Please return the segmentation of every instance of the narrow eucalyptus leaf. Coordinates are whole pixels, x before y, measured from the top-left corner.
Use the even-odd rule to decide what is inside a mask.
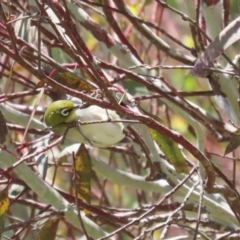
[[[8,129],[6,124],[6,120],[5,120],[4,116],[0,110],[0,144],[3,144],[6,140],[6,136],[8,133]]]
[[[37,166],[39,171],[42,176],[43,179],[45,179],[47,173],[48,167],[48,156],[44,154],[40,155],[37,159]]]

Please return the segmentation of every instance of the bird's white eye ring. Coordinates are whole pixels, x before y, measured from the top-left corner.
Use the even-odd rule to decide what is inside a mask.
[[[63,109],[61,112],[62,115],[66,117],[67,116],[69,115],[70,111],[69,109]]]

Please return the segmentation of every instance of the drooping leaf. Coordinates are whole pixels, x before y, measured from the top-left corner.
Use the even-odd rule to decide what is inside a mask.
[[[34,104],[33,109],[32,111],[28,122],[23,135],[22,142],[23,142],[25,138],[27,133],[32,120],[34,117],[35,112],[41,101],[43,97],[44,93],[44,88],[42,88],[37,96],[37,98]]]
[[[59,219],[48,219],[50,220],[46,221],[40,230],[38,234],[37,240],[55,240],[57,232],[58,225],[59,221]]]
[[[6,140],[6,136],[8,133],[8,129],[6,124],[6,120],[5,120],[4,116],[0,110],[0,144],[3,144]]]
[[[156,142],[165,155],[165,156],[169,162],[173,165],[178,173],[188,173],[188,169],[184,158],[180,150],[175,142],[171,139],[161,134],[157,131],[152,129],[150,129],[150,132],[152,137]]]
[[[45,54],[43,55],[49,56],[49,52],[47,47],[39,37],[39,29],[35,26],[33,26],[31,22],[33,21],[33,19],[25,16],[28,16],[24,13],[22,13],[19,15],[14,28],[15,34],[26,42],[30,44],[35,47],[38,51],[33,53],[35,54],[33,55],[41,54]],[[45,62],[41,61],[40,63],[41,67],[45,68],[47,65]],[[22,55],[25,50],[26,49],[23,49]],[[20,66],[21,68],[23,67],[21,66]]]
[[[238,147],[240,146],[240,135],[238,134],[236,135],[234,135],[230,140],[230,141],[225,150],[224,155],[226,155],[234,150]]]
[[[10,201],[8,195],[8,188],[6,187],[5,189],[0,192],[0,216],[4,215],[8,210],[9,209]]]
[[[4,218],[6,218],[2,215],[0,215],[0,229],[3,229],[5,225],[5,221]],[[2,239],[2,235],[0,232],[0,239]]]
[[[38,170],[41,175],[44,180],[47,174],[48,166],[48,156],[45,154],[41,154],[38,158],[37,156],[37,160],[36,162]]]
[[[94,89],[95,89],[94,84],[91,82],[90,77],[86,69],[84,68],[82,68],[77,70],[76,75],[70,72],[66,72],[62,71],[63,72],[58,71],[54,71],[52,75],[50,76],[60,83],[73,89],[76,89],[82,91],[86,91],[88,92]]]
[[[214,40],[206,49],[203,53],[200,58],[198,58],[196,62],[192,71],[193,76],[194,75],[198,75],[202,73],[206,67],[218,57],[225,50],[232,44],[240,39],[240,17],[238,17],[238,18],[231,22],[227,27],[223,29],[220,33]]]
[[[75,180],[74,178],[77,194],[75,194],[80,199],[88,203],[90,203],[91,199],[91,175],[92,169],[91,158],[84,144],[81,144],[80,148],[76,154],[74,162],[75,174]],[[73,187],[73,192],[75,193],[75,189]]]
[[[137,82],[133,81],[129,79],[125,80],[127,81],[123,81],[125,82],[123,83],[125,88],[128,89],[128,92],[133,95],[137,93],[140,94],[147,94],[148,91],[147,90],[143,85]]]

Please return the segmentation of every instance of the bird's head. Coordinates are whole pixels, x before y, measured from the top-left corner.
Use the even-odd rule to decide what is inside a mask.
[[[44,116],[44,120],[47,126],[52,127],[58,126],[60,124],[66,123],[70,123],[76,120],[75,112],[78,106],[73,102],[69,100],[59,100],[51,103],[46,110]]]

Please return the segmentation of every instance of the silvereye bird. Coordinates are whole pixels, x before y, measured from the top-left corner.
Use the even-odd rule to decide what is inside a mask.
[[[77,104],[70,100],[58,100],[50,104],[46,110],[44,115],[44,119],[47,126],[52,128],[52,131],[60,135],[65,135],[66,139],[70,140],[70,141],[82,143],[97,147],[107,147],[115,145],[125,138],[124,129],[124,124],[121,122],[110,122],[113,120],[121,120],[120,116],[114,111],[102,108],[98,106],[94,105],[83,107]],[[94,121],[105,121],[102,123],[93,123],[85,124],[81,125],[81,123],[92,122]]]

